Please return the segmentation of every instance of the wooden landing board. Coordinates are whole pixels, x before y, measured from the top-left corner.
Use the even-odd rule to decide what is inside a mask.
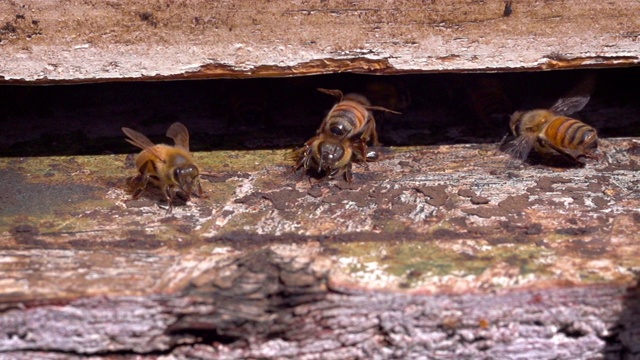
[[[0,169],[0,274],[0,351],[17,358],[36,350],[45,358],[58,358],[55,352],[86,353],[201,354],[194,357],[214,358],[224,352],[228,358],[277,356],[276,345],[292,357],[328,355],[339,358],[404,351],[408,354],[455,354],[461,351],[471,357],[523,353],[544,356],[562,351],[549,342],[560,343],[569,355],[637,352],[638,295],[634,287],[640,262],[637,233],[640,228],[640,142],[636,139],[605,139],[601,147],[603,159],[579,169],[518,165],[490,144],[389,148],[382,161],[356,167],[353,184],[339,179],[317,182],[293,174],[285,151],[219,151],[194,154],[202,170],[214,175],[202,178],[207,199],[196,199],[168,214],[159,206],[157,193],[132,201],[124,190],[125,177],[136,173],[126,155],[2,159]]]

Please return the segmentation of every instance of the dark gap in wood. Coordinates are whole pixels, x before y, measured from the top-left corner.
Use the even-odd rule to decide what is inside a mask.
[[[0,108],[0,123],[7,130],[0,144],[0,156],[32,156],[128,153],[136,150],[123,140],[122,126],[134,128],[158,142],[168,142],[163,133],[172,122],[181,121],[190,129],[193,151],[291,148],[298,146],[312,136],[335,99],[315,89],[321,87],[366,94],[374,104],[398,110],[402,115],[376,113],[381,140],[387,146],[431,145],[498,142],[508,130],[508,115],[515,110],[548,107],[589,73],[597,76],[596,90],[587,106],[577,116],[597,129],[602,137],[640,136],[640,127],[636,119],[640,116],[640,91],[636,83],[640,68],[629,68],[507,73],[463,73],[392,75],[367,75],[350,73],[280,78],[226,79],[154,82],[123,82],[51,86],[0,85],[0,98],[5,102]]]

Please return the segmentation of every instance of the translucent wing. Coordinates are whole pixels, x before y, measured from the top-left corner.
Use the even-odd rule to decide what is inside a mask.
[[[535,135],[523,135],[518,137],[510,144],[506,150],[507,153],[516,158],[523,161],[526,160],[536,140]]]
[[[318,88],[317,90],[323,93],[331,95],[340,99],[341,102],[343,98],[343,92],[339,90],[330,89]]]
[[[562,115],[570,115],[583,109],[589,101],[595,85],[595,76],[589,76],[583,80],[568,93],[556,102],[549,110],[553,112]]]
[[[364,106],[369,110],[371,110],[382,111],[397,114],[401,114],[403,113],[399,112],[382,107],[378,106]]]
[[[181,122],[176,122],[171,125],[167,131],[166,136],[174,140],[176,146],[184,149],[185,150],[189,151],[189,134],[187,129]]]
[[[566,97],[558,100],[549,110],[560,115],[570,115],[583,109],[590,100],[590,96],[586,96]]]
[[[122,131],[130,138],[124,139],[128,142],[135,146],[148,151],[161,160],[164,161],[164,157],[158,152],[154,144],[144,135],[136,131],[126,127],[122,127]]]

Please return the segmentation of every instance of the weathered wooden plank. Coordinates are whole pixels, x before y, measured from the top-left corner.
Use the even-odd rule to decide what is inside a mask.
[[[512,3],[510,16],[505,16],[505,1],[423,1],[413,0],[393,3],[377,1],[304,1],[295,3],[280,0],[265,2],[227,1],[163,1],[133,0],[104,2],[52,1],[1,2],[0,8],[0,79],[7,81],[102,81],[110,79],[166,79],[207,78],[231,76],[278,76],[329,73],[345,71],[392,73],[435,71],[486,71],[618,66],[639,64],[640,4],[632,0],[610,2],[590,1],[547,1],[519,0]]]
[[[445,356],[510,358],[522,353],[537,357],[596,358],[610,354],[637,353],[638,294],[631,287],[639,265],[636,236],[640,223],[638,183],[638,139],[603,140],[603,159],[581,168],[510,167],[506,155],[497,153],[495,144],[392,149],[382,161],[357,168],[353,185],[337,180],[314,183],[291,173],[283,151],[196,153],[202,169],[216,174],[203,184],[209,199],[197,199],[167,215],[154,196],[133,202],[123,190],[125,173],[134,171],[123,156],[30,158],[2,159],[1,271],[3,275],[0,347],[7,356],[19,358],[27,351],[54,358],[56,352],[82,353],[135,352],[181,357],[234,358],[281,356],[311,358]]]
[[[415,357],[469,358],[517,358],[523,356],[539,358],[618,358],[622,356],[638,356],[639,289],[610,284],[598,286],[554,288],[530,288],[517,291],[429,295],[379,291],[367,292],[339,285],[331,279],[330,262],[321,262],[318,257],[299,256],[301,249],[281,246],[255,252],[223,266],[206,269],[178,294],[144,297],[93,297],[60,304],[6,308],[0,315],[0,351],[8,357],[18,359],[33,356],[49,359],[60,359],[60,352],[73,359],[72,354],[101,354],[91,358],[110,358],[110,351],[118,354],[141,353],[134,358],[197,358],[201,359],[284,358],[319,359]]]
[[[368,164],[368,170],[356,166],[354,184],[338,180],[313,183],[292,173],[284,151],[196,153],[203,170],[215,174],[203,182],[207,198],[176,207],[171,215],[156,204],[162,199],[153,193],[139,200],[130,200],[125,188],[123,173],[135,174],[122,156],[2,159],[2,214],[1,227],[5,280],[3,296],[19,293],[28,298],[57,297],[121,293],[134,294],[173,291],[190,280],[196,263],[227,257],[237,251],[272,243],[305,243],[316,240],[341,256],[339,267],[357,276],[369,260],[384,270],[379,277],[360,281],[378,287],[429,288],[433,291],[484,287],[521,286],[532,282],[561,280],[579,283],[597,283],[630,278],[638,260],[634,235],[639,222],[637,139],[605,141],[606,159],[582,168],[559,169],[540,166],[510,168],[507,156],[496,152],[496,145],[462,145],[415,149],[395,149],[382,161]],[[371,271],[362,271],[362,276],[371,276]]]
[[[497,150],[497,143],[505,130],[502,121],[484,118],[469,104],[474,84],[502,84],[514,107],[522,109],[552,103],[585,72],[482,75],[448,74],[379,78],[355,75],[279,79],[38,87],[6,86],[0,89],[15,102],[0,118],[7,126],[0,146],[7,157],[0,162],[0,356],[15,358],[63,358],[83,354],[97,358],[130,357],[207,358],[288,357],[295,358],[422,356],[476,358],[637,356],[637,237],[640,221],[639,138],[611,138],[618,135],[638,136],[636,95],[622,84],[633,84],[635,69],[598,70],[598,87],[587,108],[578,116],[601,131],[600,158],[578,168],[520,164]],[[334,99],[317,92],[318,85],[360,91],[375,99],[379,85],[399,89],[412,101],[400,117],[378,118],[383,143],[424,145],[382,148],[383,160],[356,168],[352,185],[340,179],[316,182],[292,173],[286,150],[242,151],[238,149],[291,147],[308,139]],[[191,131],[195,154],[200,169],[212,175],[202,178],[207,197],[178,205],[170,215],[159,205],[162,196],[152,192],[133,202],[125,190],[125,179],[135,174],[131,155],[82,156],[77,154],[134,151],[123,139],[120,126],[132,126],[160,142],[169,121],[184,121]],[[267,106],[240,123],[232,105],[239,93],[250,100],[266,92]]]

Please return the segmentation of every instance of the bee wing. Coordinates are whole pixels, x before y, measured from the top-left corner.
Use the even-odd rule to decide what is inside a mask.
[[[331,95],[340,99],[341,102],[343,98],[343,92],[340,90],[335,89],[331,89],[317,88],[317,90],[321,92],[326,94]]]
[[[133,145],[138,147],[151,153],[160,160],[164,161],[164,157],[156,149],[154,143],[149,140],[146,136],[132,129],[126,127],[122,127],[122,131],[130,138],[124,139]]]
[[[570,115],[583,109],[589,101],[595,85],[595,76],[589,76],[583,80],[568,93],[556,102],[549,110],[553,112],[562,115]]]
[[[570,115],[583,109],[590,100],[590,95],[585,96],[584,95],[580,96],[561,98],[550,108],[550,111],[560,115]]]
[[[526,160],[536,140],[536,135],[522,135],[513,140],[510,144],[505,151],[512,156],[522,161]]]
[[[387,112],[397,114],[401,114],[403,113],[399,112],[382,107],[378,106],[364,106],[369,110],[374,110]]]
[[[184,149],[185,150],[189,151],[189,134],[187,128],[183,124],[179,122],[174,122],[169,128],[166,133],[166,136],[174,140],[176,146]]]

